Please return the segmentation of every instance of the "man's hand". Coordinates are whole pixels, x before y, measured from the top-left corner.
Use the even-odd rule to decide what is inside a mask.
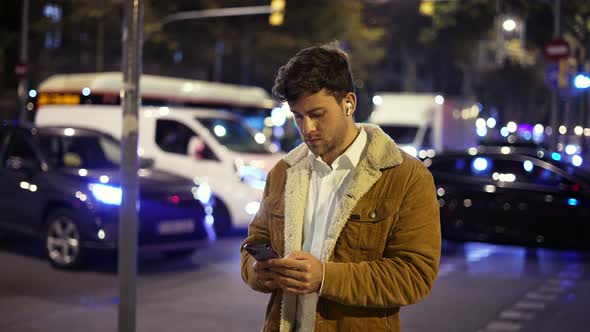
[[[253,266],[254,278],[272,290],[274,290],[280,287],[278,279],[280,275],[270,270],[269,261],[254,261]]]
[[[291,253],[287,257],[280,259],[272,259],[266,262],[270,268],[270,271],[278,274],[276,281],[277,281],[280,288],[287,292],[299,295],[309,294],[319,290],[323,277],[323,266],[320,260],[307,252],[296,251]]]

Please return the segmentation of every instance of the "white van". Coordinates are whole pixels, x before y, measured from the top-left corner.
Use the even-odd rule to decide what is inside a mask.
[[[144,157],[153,159],[156,168],[209,184],[217,200],[215,209],[227,212],[226,216],[216,218],[213,225],[218,235],[235,228],[245,228],[258,210],[268,171],[283,155],[271,152],[262,134],[256,134],[245,124],[240,116],[230,112],[217,109],[197,107],[142,106],[139,115],[139,153]],[[39,86],[40,98],[46,98],[39,104],[35,121],[38,126],[61,126],[84,127],[106,132],[116,138],[121,138],[122,112],[120,105],[108,105],[84,104],[84,97],[91,97],[94,101],[122,89],[121,73],[107,73],[110,77],[97,79],[101,74],[60,75],[47,80]],[[245,98],[246,94],[239,94],[241,87],[215,83],[216,99],[202,96],[201,92],[211,88],[210,83],[164,78],[161,85],[157,85],[159,77],[146,75],[142,78],[140,90],[143,96],[158,97],[162,100],[174,97],[174,84],[178,89],[183,101],[200,105],[207,104],[222,105],[223,88],[234,89],[234,95],[226,95],[228,109],[242,105],[246,107],[262,107],[268,100],[259,100],[257,106],[255,98]],[[187,92],[189,83],[193,88],[193,97]],[[83,80],[85,75],[92,80]],[[56,91],[63,91],[59,96]]]
[[[436,153],[444,151],[463,151],[477,145],[476,122],[479,112],[478,106],[472,101],[465,98],[447,97],[431,94],[381,92],[372,97],[375,106],[368,122],[377,124],[401,146],[408,153],[423,158],[431,150]]]

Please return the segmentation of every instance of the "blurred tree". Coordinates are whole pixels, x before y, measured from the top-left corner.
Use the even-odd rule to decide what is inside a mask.
[[[349,53],[356,79],[361,104],[369,105],[366,87],[369,67],[381,59],[384,53],[379,41],[383,35],[383,28],[368,28],[363,21],[363,5],[361,0],[349,0],[340,2],[328,0],[288,0],[284,24],[279,27],[269,27],[267,14],[241,17],[224,17],[172,22],[162,27],[160,23],[163,18],[177,12],[215,8],[270,5],[270,0],[184,0],[164,1],[146,0],[144,11],[145,34],[148,38],[144,44],[144,72],[149,73],[197,79],[214,79],[230,83],[261,85],[268,90],[272,87],[277,69],[299,50],[314,44],[336,41]],[[121,50],[122,0],[57,0],[31,3],[31,20],[30,47],[31,61],[36,64],[31,79],[32,86],[53,73],[104,71],[120,70]],[[9,44],[13,51],[17,51],[18,30],[11,26],[4,35],[4,30],[0,29],[2,45]],[[38,25],[40,29],[33,29],[33,23]],[[364,110],[370,111],[369,107],[359,107]],[[57,37],[57,42],[48,37]],[[48,17],[48,7],[52,12]]]
[[[268,15],[261,15],[237,17],[224,17],[172,22],[164,26],[159,23],[166,16],[177,12],[217,8],[269,5],[270,0],[180,0],[165,2],[152,0],[145,2],[145,36],[149,36],[144,45],[144,72],[183,76],[204,79],[216,78],[226,82],[259,85],[268,89],[272,86],[276,69],[300,49],[315,44],[337,40],[350,55],[357,80],[357,86],[362,88],[367,77],[368,66],[383,58],[383,51],[378,42],[383,33],[383,29],[366,27],[363,22],[363,7],[360,0],[348,0],[344,2],[325,0],[309,0],[287,1],[285,21],[281,27],[271,27],[268,23]],[[121,47],[107,37],[105,42],[101,42],[101,36],[120,36],[121,0],[69,0],[77,5],[72,7],[72,21],[81,25],[93,21],[96,25],[95,32],[90,34],[89,40],[96,40],[96,68],[100,70],[103,56],[111,56]]]
[[[360,1],[353,0],[338,2],[327,0],[299,0],[287,2],[285,21],[281,27],[269,27],[266,20],[258,21],[253,43],[254,60],[251,67],[254,81],[268,88],[272,85],[277,69],[302,48],[316,44],[337,41],[343,49],[349,53],[359,98],[359,105],[356,118],[362,119],[367,117],[371,110],[371,103],[366,84],[374,78],[369,76],[369,67],[383,58],[384,51],[379,42],[383,35],[384,29],[367,27],[363,20],[363,6]]]
[[[548,88],[545,83],[545,73],[546,63],[543,58],[543,48],[553,37],[553,26],[545,23],[553,20],[553,1],[504,0],[500,1],[474,0],[467,2],[436,2],[431,25],[421,31],[420,39],[432,47],[434,57],[441,60],[440,54],[447,53],[451,58],[441,58],[461,70],[461,95],[475,96],[487,106],[498,108],[501,116],[508,119],[532,121],[547,120],[549,108],[547,100],[543,97],[548,95]],[[505,63],[497,65],[482,63],[482,52],[486,43],[493,45],[497,33],[502,33],[494,20],[501,14],[510,14],[524,19],[526,23],[525,47],[522,53],[512,53],[521,57],[519,61],[509,57]],[[587,13],[588,2],[583,0],[562,1],[562,23],[564,35],[569,35],[573,31],[581,31],[580,10]],[[445,66],[439,66],[440,70],[444,70]],[[576,28],[568,27],[575,23]],[[504,45],[495,45],[496,48]]]
[[[11,70],[8,66],[8,59],[9,55],[7,50],[11,49],[18,49],[17,40],[18,42],[19,32],[18,28],[19,23],[16,19],[15,15],[8,16],[4,14],[3,15],[0,26],[0,77],[5,78]],[[14,2],[3,1],[5,2],[0,3],[0,13],[18,12],[19,6]],[[4,88],[4,84],[6,84],[6,80],[2,79],[0,82],[0,90]],[[11,63],[11,68],[15,64]],[[16,54],[12,54],[13,58]],[[11,77],[12,73],[10,73]]]
[[[195,65],[206,64],[208,80],[219,75],[223,82],[258,85],[270,90],[273,84],[276,70],[300,49],[316,44],[337,41],[349,53],[362,106],[359,112],[370,111],[368,97],[365,87],[369,66],[383,58],[383,49],[378,43],[383,33],[382,28],[368,28],[363,21],[363,6],[360,0],[349,0],[342,2],[327,0],[299,0],[287,2],[284,24],[278,27],[273,27],[268,24],[268,15],[217,18],[172,23],[162,29],[177,40],[179,48],[183,49],[186,61]],[[197,9],[268,5],[271,1],[251,0],[201,0],[198,7],[180,6],[172,12]],[[149,59],[146,51],[146,62]],[[214,74],[220,70],[221,74]]]
[[[373,89],[377,90],[417,92],[430,90],[431,86],[424,69],[428,64],[427,56],[428,52],[423,42],[419,40],[419,31],[430,23],[428,18],[421,15],[419,11],[420,1],[394,0],[388,1],[371,1],[365,13],[368,24],[374,27],[383,27],[385,31],[382,43],[386,51],[387,56],[372,69],[376,76],[373,85]]]
[[[14,72],[15,67],[19,60],[21,41],[20,35],[21,29],[22,1],[0,1],[0,119],[8,119],[16,118],[17,114],[17,91],[18,79]],[[29,76],[34,76],[36,69],[35,55],[38,50],[37,44],[40,36],[47,27],[47,21],[41,16],[43,5],[40,1],[30,1],[28,22],[29,28]]]

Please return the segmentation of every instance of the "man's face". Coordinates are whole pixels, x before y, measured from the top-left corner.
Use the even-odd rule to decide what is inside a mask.
[[[302,96],[290,105],[292,111],[301,136],[308,147],[316,156],[321,156],[323,161],[330,165],[340,154],[342,154],[355,137],[357,132],[352,119],[352,114],[347,117],[345,113],[347,98],[351,95],[354,100],[354,94],[350,94],[339,103],[334,96],[328,93],[324,89],[312,95],[307,94]]]

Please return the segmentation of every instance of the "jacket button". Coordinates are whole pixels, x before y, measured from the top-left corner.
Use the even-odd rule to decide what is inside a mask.
[[[373,219],[377,216],[376,215],[375,211],[373,211],[369,213],[369,217],[372,219]]]

